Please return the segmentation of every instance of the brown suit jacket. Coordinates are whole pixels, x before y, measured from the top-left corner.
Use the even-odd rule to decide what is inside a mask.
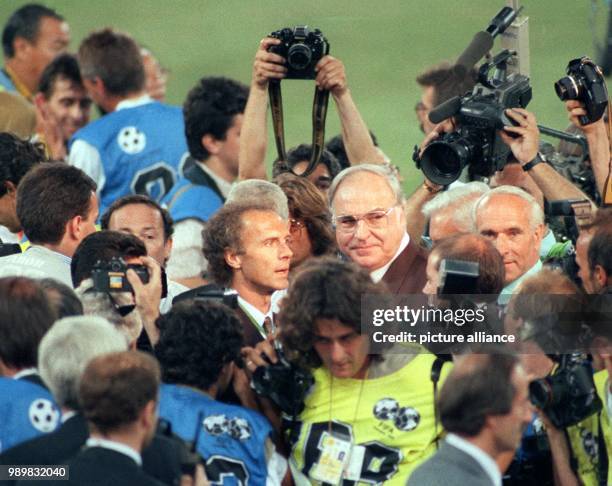
[[[398,256],[384,274],[382,281],[386,284],[392,294],[421,294],[426,281],[426,267],[428,254],[425,250],[421,248],[411,239],[408,245]]]

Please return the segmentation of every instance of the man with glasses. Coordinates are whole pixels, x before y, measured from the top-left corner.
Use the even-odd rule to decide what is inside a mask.
[[[345,169],[335,178],[329,192],[329,196],[338,247],[351,260],[368,271],[375,282],[384,281],[392,293],[420,293],[425,283],[426,253],[411,240],[406,230],[405,200],[398,180],[394,173],[385,166],[365,164]]]

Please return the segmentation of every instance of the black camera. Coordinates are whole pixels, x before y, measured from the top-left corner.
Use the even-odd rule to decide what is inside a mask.
[[[93,268],[91,276],[93,280],[93,289],[100,292],[133,292],[132,287],[127,278],[126,273],[128,269],[133,269],[145,285],[149,280],[149,274],[147,269],[144,265],[138,264],[126,264],[122,258],[114,257],[107,261],[98,260]]]
[[[505,166],[510,150],[501,138],[498,131],[508,126],[517,124],[505,115],[505,109],[518,107],[525,108],[532,98],[532,90],[527,77],[519,74],[507,74],[507,62],[515,53],[505,50],[479,68],[479,81],[474,88],[473,92],[462,97],[454,97],[432,110],[429,116],[432,122],[437,123],[447,118],[454,117],[458,126],[456,131],[443,135],[425,148],[421,157],[415,152],[415,161],[428,179],[437,184],[448,185],[459,178],[463,169],[469,164],[471,178],[480,177],[489,177]],[[492,68],[496,70],[489,76]]]
[[[329,44],[319,29],[312,31],[307,26],[301,25],[292,28],[286,28],[270,33],[269,37],[280,39],[282,43],[270,47],[268,51],[277,54],[285,58],[286,62],[287,71],[285,79],[316,79],[315,67],[319,60],[329,52]]]
[[[314,379],[311,373],[304,370],[289,362],[286,358],[279,342],[275,340],[275,348],[278,359],[278,363],[259,367],[254,371],[252,381],[252,387],[258,395],[269,398],[285,413],[292,416],[297,416],[303,410],[305,397],[314,383]]]
[[[583,125],[591,124],[599,120],[603,115],[606,109],[608,102],[608,97],[604,78],[601,70],[590,58],[586,57],[571,60],[568,65],[566,71],[568,76],[561,78],[554,84],[555,90],[561,101],[573,100],[577,100],[584,104],[587,114],[579,118],[580,123]]]
[[[532,381],[529,386],[530,399],[534,406],[540,408],[557,428],[562,429],[571,426],[600,411],[602,407],[602,403],[597,393],[593,378],[593,371],[590,361],[578,352],[573,354],[561,355],[558,369],[555,373],[542,379]]]
[[[7,256],[15,254],[18,254],[22,252],[21,247],[19,244],[13,243],[3,243],[1,239],[0,242],[0,257]]]

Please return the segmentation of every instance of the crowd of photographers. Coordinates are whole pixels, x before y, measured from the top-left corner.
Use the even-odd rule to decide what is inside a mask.
[[[406,198],[398,169],[379,147],[352,99],[343,62],[329,55],[329,45],[321,33],[299,26],[265,36],[256,51],[250,86],[224,77],[203,77],[188,94],[182,109],[163,103],[167,74],[151,53],[125,34],[109,28],[91,32],[80,44],[76,55],[66,53],[70,31],[65,18],[47,7],[29,3],[13,13],[3,30],[4,67],[0,73],[0,460],[0,483],[15,484],[35,477],[56,484],[220,484],[601,485],[612,484],[612,300],[612,225],[609,136],[605,79],[588,57],[572,61],[556,88],[572,123],[566,132],[539,127],[534,114],[526,109],[532,93],[527,76],[507,73],[508,51],[495,55],[478,75],[475,66],[517,14],[506,7],[456,61],[430,67],[416,79],[423,91],[415,113],[425,137],[413,156],[425,180]],[[405,346],[390,339],[375,353],[363,305],[365,295],[380,304],[409,295],[422,297],[430,308],[487,311],[487,336],[468,346],[446,345],[458,334],[469,335],[462,323],[448,323],[435,344]],[[312,79],[317,84],[313,141],[285,151],[279,86],[285,79]],[[319,125],[331,93],[342,131],[323,146]],[[267,181],[267,111],[271,104],[278,155]],[[540,140],[542,131],[562,138],[557,148]],[[100,111],[99,119],[89,122],[92,103]]]

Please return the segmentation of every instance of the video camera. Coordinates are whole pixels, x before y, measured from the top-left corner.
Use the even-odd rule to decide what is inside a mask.
[[[515,53],[505,50],[479,68],[479,80],[471,93],[461,97],[455,97],[443,103],[430,112],[429,117],[433,123],[438,123],[453,116],[458,126],[456,131],[445,134],[427,146],[420,157],[415,151],[415,162],[429,180],[439,185],[448,185],[459,178],[463,169],[469,164],[471,176],[489,177],[505,166],[510,150],[501,138],[498,132],[505,127],[517,124],[505,115],[505,109],[518,107],[525,108],[532,98],[532,90],[527,77],[519,74],[507,74],[507,62]],[[496,71],[489,75],[493,67]]]

